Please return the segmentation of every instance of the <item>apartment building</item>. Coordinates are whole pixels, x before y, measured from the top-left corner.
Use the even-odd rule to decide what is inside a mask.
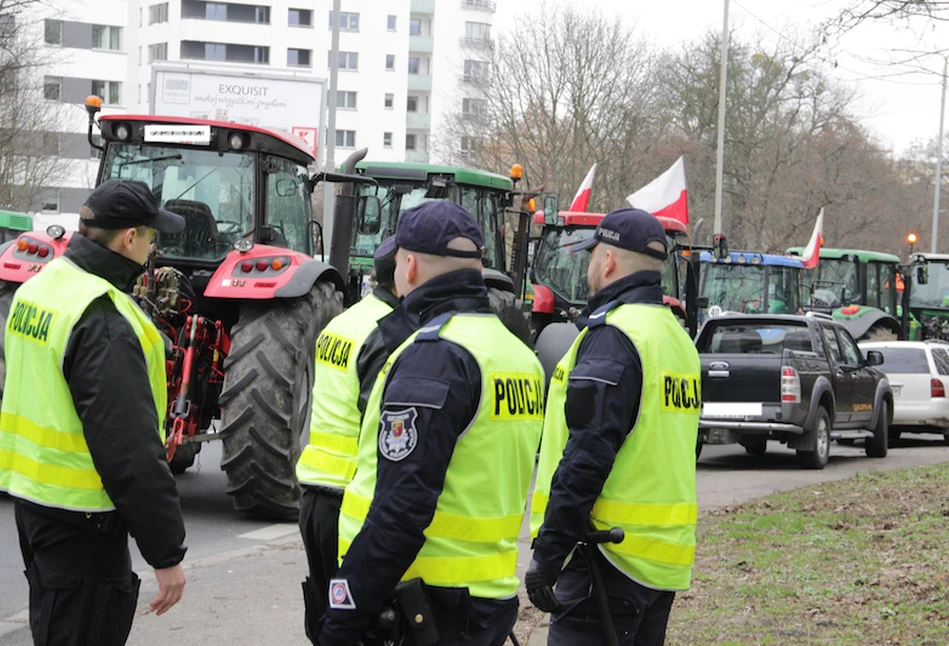
[[[203,0],[53,0],[56,8],[41,18],[45,46],[60,62],[48,71],[46,99],[75,106],[61,134],[61,154],[76,162],[69,178],[47,192],[37,210],[47,215],[76,213],[95,178],[95,153],[85,141],[85,113],[81,105],[89,93],[102,97],[104,112],[149,112],[153,65],[169,62],[199,67],[232,68],[248,74],[292,71],[328,80],[331,51],[332,3],[328,0],[242,0],[235,2],[211,2]],[[390,161],[439,162],[435,144],[440,128],[473,103],[464,96],[466,83],[487,71],[495,4],[489,0],[342,0],[335,147],[337,164],[356,148],[369,147],[371,159]],[[464,142],[441,141],[438,150],[462,149]]]

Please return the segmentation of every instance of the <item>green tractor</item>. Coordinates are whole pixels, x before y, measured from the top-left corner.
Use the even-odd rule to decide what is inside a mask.
[[[900,289],[902,278],[899,258],[895,255],[872,251],[849,249],[822,248],[817,268],[805,270],[804,284],[810,289],[809,298],[804,298],[806,309],[829,313],[844,324],[856,340],[893,340],[906,337],[900,322]],[[799,256],[803,254],[803,247],[787,249],[787,254]]]
[[[373,266],[373,252],[384,239],[394,233],[400,213],[429,201],[449,200],[461,205],[478,220],[485,237],[484,275],[492,305],[505,325],[523,341],[530,344],[532,339],[531,329],[520,298],[526,273],[527,229],[529,222],[528,199],[537,193],[515,193],[515,186],[520,177],[520,167],[514,166],[510,177],[468,168],[412,163],[362,161],[359,150],[343,164],[342,171],[375,181],[371,183],[345,185],[337,199],[336,222],[341,236],[349,233],[349,226],[338,226],[341,218],[353,218],[352,233],[348,245],[334,233],[331,264],[343,271],[348,287],[347,301],[353,303],[371,290],[370,278]],[[505,212],[519,213],[521,223],[514,235],[510,259],[506,251]],[[335,256],[349,248],[349,260]]]
[[[914,278],[909,298],[909,310],[912,317],[918,322],[919,334],[923,339],[933,338],[949,340],[949,254],[914,253],[910,257],[911,274]]]

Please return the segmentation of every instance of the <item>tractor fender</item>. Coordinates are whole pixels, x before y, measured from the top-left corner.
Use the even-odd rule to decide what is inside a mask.
[[[548,384],[558,362],[560,361],[570,348],[579,334],[578,328],[572,323],[555,322],[547,325],[536,339],[534,346],[535,353],[543,366]]]
[[[515,286],[512,278],[497,270],[485,268],[482,272],[483,279],[487,287],[494,288],[513,293],[515,292]]]
[[[850,333],[856,340],[860,340],[874,326],[881,323],[883,327],[890,329],[899,337],[900,331],[900,325],[898,320],[893,316],[881,310],[866,308],[871,310],[856,318],[850,319],[836,319],[845,326]]]
[[[0,281],[18,284],[22,284],[40,272],[53,259],[64,254],[72,232],[66,232],[64,236],[54,239],[47,233],[43,231],[30,231],[21,233],[15,240],[8,241],[0,245],[0,258],[3,262],[0,266]],[[33,245],[34,253],[16,248],[16,243],[22,239]],[[36,253],[37,248],[44,255]]]
[[[806,430],[802,435],[790,435],[788,447],[800,450],[813,450],[816,446],[816,437],[812,430],[816,422],[821,400],[827,394],[831,403],[829,413],[832,430],[834,425],[836,410],[836,401],[831,381],[827,377],[822,375],[817,378],[811,392],[810,406],[803,425]]]
[[[302,296],[308,293],[316,282],[320,280],[332,282],[338,291],[345,293],[346,289],[346,284],[336,268],[329,264],[315,259],[303,263],[294,271],[288,283],[274,292],[274,296],[278,298],[294,298]]]
[[[877,384],[876,391],[874,397],[874,410],[870,425],[868,427],[869,430],[875,429],[879,420],[879,414],[882,409],[882,405],[889,392],[890,407],[889,405],[890,414],[890,423],[892,420],[893,407],[891,389],[887,378],[883,377]]]

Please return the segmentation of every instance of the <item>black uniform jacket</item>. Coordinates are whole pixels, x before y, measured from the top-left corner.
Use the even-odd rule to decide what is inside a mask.
[[[577,542],[590,530],[589,516],[611,470],[617,454],[631,430],[638,416],[642,391],[643,373],[639,355],[629,338],[615,327],[601,324],[602,318],[591,324],[590,315],[609,302],[662,304],[662,293],[659,271],[646,271],[632,274],[596,292],[577,321],[579,327],[591,326],[578,350],[576,365],[570,374],[564,413],[569,429],[569,435],[563,456],[554,474],[544,522],[534,543],[534,558],[542,566],[559,569]]]
[[[319,644],[352,644],[364,633],[426,541],[422,531],[431,523],[456,441],[474,418],[481,403],[481,375],[477,361],[466,349],[443,339],[436,342],[414,343],[404,350],[390,369],[382,399],[382,414],[404,411],[406,406],[397,402],[422,402],[427,397],[434,398],[430,405],[414,406],[417,443],[410,453],[392,461],[379,449],[375,496],[361,531],[350,547],[337,577],[346,580],[355,609],[329,609]],[[444,312],[492,312],[481,275],[477,270],[458,270],[431,280],[405,297],[401,308],[389,316],[406,316],[422,325]],[[464,589],[430,588],[436,613],[474,614],[473,622],[491,616],[497,608],[517,600],[471,600]]]
[[[91,522],[86,514],[29,505],[32,510],[76,523],[125,527],[137,543],[144,559],[155,569],[173,567],[183,559],[186,549],[183,545],[185,530],[174,478],[165,459],[165,451],[157,431],[159,418],[152,395],[142,348],[130,324],[117,310],[109,296],[103,296],[91,303],[71,333],[64,358],[63,369],[92,459],[116,511],[95,515]],[[65,257],[84,270],[105,279],[121,290],[128,291],[143,270],[142,266],[77,233],[69,241]]]

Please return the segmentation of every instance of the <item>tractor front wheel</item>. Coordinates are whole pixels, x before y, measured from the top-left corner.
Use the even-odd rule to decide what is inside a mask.
[[[249,302],[242,306],[239,319],[231,331],[231,350],[224,363],[225,379],[219,401],[221,405],[223,453],[221,465],[227,476],[227,493],[232,496],[234,508],[261,517],[283,520],[297,519],[301,490],[295,475],[295,466],[301,451],[301,435],[309,425],[315,344],[318,334],[331,319],[342,311],[342,295],[331,283],[317,282],[307,295],[296,299]]]

